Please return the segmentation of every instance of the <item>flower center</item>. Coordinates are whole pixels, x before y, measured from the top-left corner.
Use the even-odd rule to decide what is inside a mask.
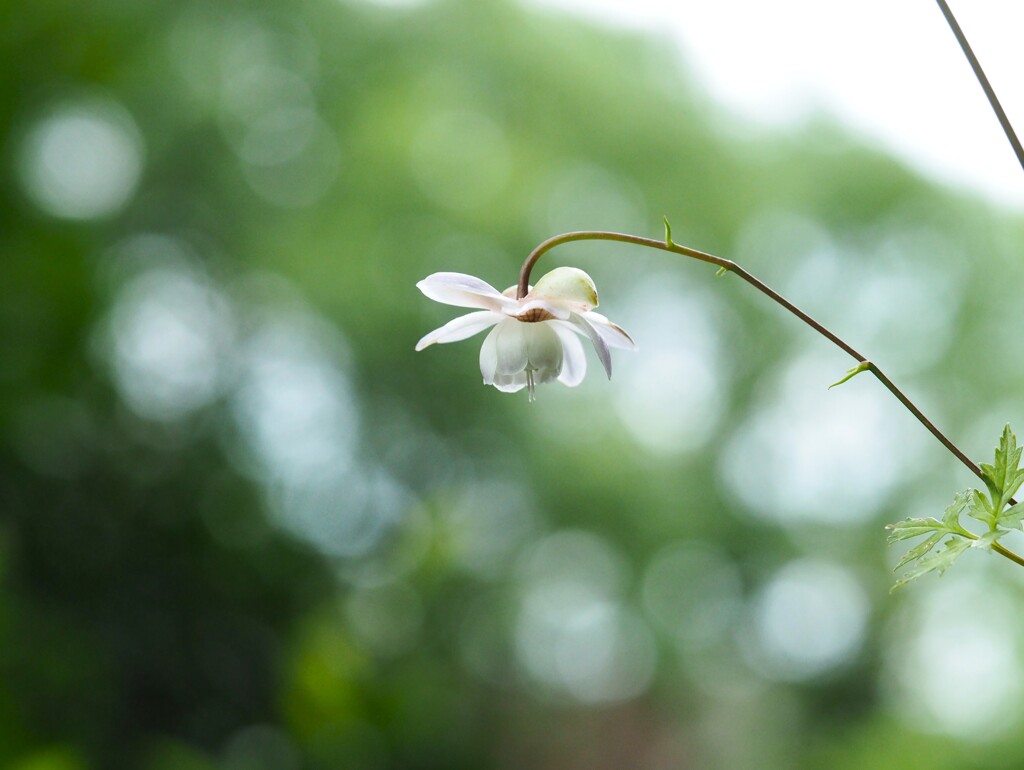
[[[550,320],[555,320],[555,316],[542,308],[536,307],[528,310],[524,313],[513,317],[522,322],[532,323]]]

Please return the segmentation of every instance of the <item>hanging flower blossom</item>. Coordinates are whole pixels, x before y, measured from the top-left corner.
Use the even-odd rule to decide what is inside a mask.
[[[416,285],[427,297],[444,304],[482,309],[457,318],[424,336],[416,345],[417,352],[433,344],[463,340],[492,327],[481,348],[480,365],[484,383],[507,393],[527,388],[532,402],[536,385],[556,380],[570,387],[578,385],[586,373],[586,356],[577,334],[590,339],[607,374],[611,376],[611,347],[636,350],[635,344],[626,332],[592,309],[598,305],[596,288],[591,278],[580,269],[560,267],[544,275],[523,299],[516,299],[516,286],[501,293],[481,279],[461,273],[434,273]]]

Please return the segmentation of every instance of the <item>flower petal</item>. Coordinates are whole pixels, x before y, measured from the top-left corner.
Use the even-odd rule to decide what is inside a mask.
[[[486,337],[481,348],[480,359],[481,373],[485,384],[495,384],[503,378],[523,372],[526,368],[528,361],[526,342],[523,335],[523,328],[529,325],[506,317]]]
[[[504,296],[493,287],[480,279],[466,274],[450,272],[439,272],[431,275],[416,284],[423,294],[429,298],[442,303],[463,307],[481,308],[496,311],[515,306],[516,300]]]
[[[574,387],[580,384],[585,376],[587,365],[586,356],[582,345],[578,337],[572,328],[558,324],[549,324],[557,334],[563,350],[562,367],[557,379],[566,386]]]
[[[493,384],[495,379],[497,367],[497,343],[498,335],[501,324],[497,324],[491,331],[484,340],[480,353],[480,369],[484,384]]]
[[[559,336],[550,322],[540,322],[523,324],[528,358],[527,368],[533,371],[535,382],[539,384],[549,382],[557,378],[562,368],[564,347]]]
[[[466,339],[500,322],[505,316],[494,311],[486,310],[472,313],[455,318],[443,326],[425,335],[416,345],[415,350],[419,351],[435,343],[448,343]]]
[[[491,383],[494,387],[503,392],[513,393],[517,392],[527,386],[527,376],[525,370],[512,375],[497,375]]]
[[[609,347],[631,350],[636,350],[637,346],[628,333],[601,314],[594,311],[591,311],[585,314],[587,319],[605,341]]]
[[[496,328],[496,356],[497,360],[496,373],[506,375],[516,374],[526,369],[528,362],[527,327],[531,325],[510,319],[505,319]]]
[[[569,322],[589,338],[594,345],[596,351],[599,359],[609,379],[611,378],[612,367],[610,351],[607,344],[604,339],[591,322],[583,315],[573,312],[570,316]]]
[[[578,268],[568,267],[558,267],[541,277],[531,291],[531,297],[543,297],[556,300],[575,307],[582,311],[590,310],[598,305],[598,298],[595,284],[588,274]]]

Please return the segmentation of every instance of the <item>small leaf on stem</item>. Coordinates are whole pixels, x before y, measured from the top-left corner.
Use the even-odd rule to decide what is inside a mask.
[[[868,361],[863,361],[856,366],[848,370],[843,378],[829,386],[829,390],[848,381],[858,374],[871,368],[871,363]]]

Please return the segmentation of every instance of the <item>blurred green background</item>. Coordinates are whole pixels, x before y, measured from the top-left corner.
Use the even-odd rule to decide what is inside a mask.
[[[640,352],[617,354],[611,383],[595,363],[580,389],[543,386],[534,405],[480,385],[477,339],[414,354],[415,340],[459,312],[424,299],[413,285],[432,271],[466,271],[505,289],[536,242],[566,229],[601,228],[658,236],[666,213],[678,242],[735,259],[866,352],[975,458],[987,461],[1004,421],[1024,426],[1016,310],[1024,283],[1021,218],[925,182],[822,119],[785,132],[751,131],[716,111],[669,41],[611,31],[501,0],[437,0],[408,8],[333,0],[294,2],[51,1],[0,6],[0,258],[0,766],[17,770],[401,768],[1015,768],[1024,763],[1023,572],[1007,562],[971,552],[946,576],[888,595],[897,555],[886,552],[883,524],[908,515],[935,515],[972,479],[868,376],[827,392],[851,361],[738,280],[666,254],[595,242],[559,248],[538,269],[573,263],[595,277],[605,313],[635,337]]]

